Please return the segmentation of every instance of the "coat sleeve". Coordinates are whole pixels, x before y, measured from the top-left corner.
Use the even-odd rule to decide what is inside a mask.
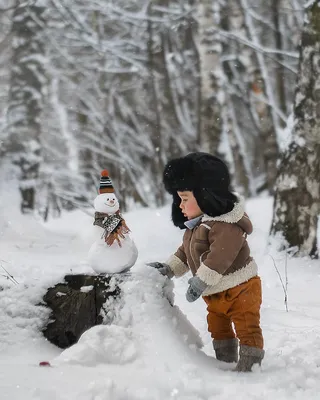
[[[185,253],[183,243],[177,250],[166,262],[169,266],[173,273],[175,277],[180,277],[184,275],[185,273],[189,271],[189,267],[187,263],[187,258]]]
[[[219,282],[225,272],[230,268],[240,251],[246,238],[245,239],[244,231],[236,224],[221,222],[217,222],[212,227],[208,234],[209,249],[202,257],[200,266],[197,272],[197,276],[203,281],[209,285],[214,286]]]

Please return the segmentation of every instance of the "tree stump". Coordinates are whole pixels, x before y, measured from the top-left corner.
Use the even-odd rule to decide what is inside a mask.
[[[127,274],[115,274],[113,275],[101,275],[97,276],[83,275],[65,275],[63,283],[59,283],[53,287],[49,288],[43,299],[45,303],[52,311],[49,322],[43,331],[44,336],[52,343],[61,348],[66,348],[76,343],[82,334],[90,328],[96,325],[104,323],[110,323],[112,318],[112,311],[104,308],[109,298],[119,298],[120,293],[120,289],[119,285]],[[114,304],[113,300],[110,304]]]

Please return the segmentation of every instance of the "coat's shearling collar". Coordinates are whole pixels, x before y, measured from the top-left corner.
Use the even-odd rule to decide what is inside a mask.
[[[229,212],[225,214],[215,217],[211,217],[205,214],[202,218],[202,222],[211,221],[223,222],[230,223],[236,223],[241,220],[243,216],[245,211],[244,208],[245,202],[243,197],[238,195],[237,194],[238,200],[238,202],[236,202],[233,209]]]

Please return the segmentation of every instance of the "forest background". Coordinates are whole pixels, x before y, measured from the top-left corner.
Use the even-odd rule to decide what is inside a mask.
[[[275,197],[271,233],[283,236],[283,246],[295,253],[317,257],[317,223],[320,204],[319,165],[320,31],[320,1],[286,0],[104,0],[0,0],[0,167],[7,172],[7,179],[17,178],[21,195],[20,213],[38,213],[45,221],[50,216],[59,216],[62,210],[78,208],[86,211],[96,194],[101,169],[108,168],[123,210],[164,205],[167,200],[161,183],[163,167],[169,159],[194,151],[207,151],[223,157],[231,169],[234,188],[248,198],[266,194]]]

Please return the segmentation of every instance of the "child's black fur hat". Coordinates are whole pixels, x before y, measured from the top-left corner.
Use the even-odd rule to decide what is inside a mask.
[[[184,222],[188,220],[183,214],[179,206],[181,201],[176,191],[192,191],[201,210],[206,214],[213,217],[224,214],[232,210],[238,198],[231,192],[230,185],[230,176],[226,164],[219,158],[207,153],[199,152],[191,153],[184,157],[174,159],[168,162],[164,169],[163,178],[163,182],[166,190],[173,195],[172,214],[173,224],[183,229],[185,227]]]

